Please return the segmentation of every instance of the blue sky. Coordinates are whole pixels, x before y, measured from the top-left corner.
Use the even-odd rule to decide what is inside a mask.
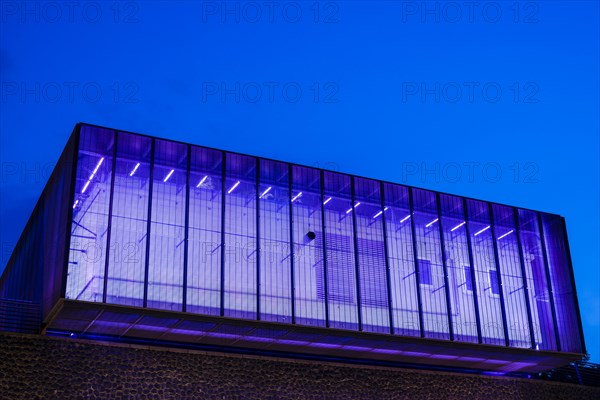
[[[600,362],[599,157],[599,9],[597,1],[479,2],[443,2],[363,1],[229,2],[191,1],[93,2],[28,2],[4,1],[0,3],[0,105],[0,241],[2,245],[2,269],[75,123],[82,121],[219,148],[268,157],[560,214],[566,217],[587,346],[594,362]]]

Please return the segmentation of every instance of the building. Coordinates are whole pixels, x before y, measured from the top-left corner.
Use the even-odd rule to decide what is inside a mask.
[[[484,371],[513,372],[539,372],[580,359],[585,350],[564,219],[559,216],[324,170],[223,151],[85,124],[77,124],[0,280],[0,295],[8,311],[1,318],[2,329],[22,331],[31,328],[48,334],[152,343],[215,347],[281,354],[434,366]]]

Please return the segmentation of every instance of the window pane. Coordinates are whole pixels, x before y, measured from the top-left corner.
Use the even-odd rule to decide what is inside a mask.
[[[71,228],[71,237],[66,294],[67,299],[102,302],[103,298],[106,249],[106,233],[108,226],[109,203],[112,171],[112,160],[114,141],[114,131],[95,127],[81,126],[73,207],[73,218]]]
[[[358,330],[358,317],[356,283],[354,248],[353,222],[351,213],[353,208],[351,197],[350,176],[329,172],[324,172],[324,201],[327,257],[327,279],[329,299],[329,308],[330,326],[334,328]]]
[[[384,212],[381,207],[380,182],[355,177],[355,199],[357,206],[355,206],[357,233],[357,247],[361,301],[362,327],[364,331],[384,333],[390,333],[390,328],[386,271],[386,263],[383,236],[383,227],[382,218]]]
[[[440,235],[435,193],[413,188],[414,220],[417,248],[417,256],[421,264],[427,261],[430,265],[430,271],[425,268],[419,275],[425,337],[443,339],[449,339],[448,314],[445,289],[444,272],[442,261]]]
[[[542,214],[543,229],[552,285],[560,345],[562,351],[582,353],[583,349],[579,327],[577,301],[575,295],[571,269],[565,233],[564,221],[561,216]]]
[[[292,176],[292,193],[294,197],[301,193],[303,194],[292,204],[294,247],[295,252],[294,259],[294,274],[296,323],[314,326],[325,326],[325,299],[324,260],[322,254],[323,235],[322,228],[320,185],[320,175],[318,170],[293,165]]]
[[[505,345],[501,305],[498,288],[493,285],[497,282],[496,269],[490,221],[487,203],[474,200],[467,200],[468,222],[469,233],[471,237],[471,242],[474,266],[482,336],[482,342],[488,344]]]
[[[531,343],[524,283],[515,226],[513,209],[505,206],[493,205],[494,226],[502,281],[502,287],[506,312],[509,340],[509,346],[514,347],[531,348]]]
[[[408,189],[402,186],[386,183],[384,187],[385,205],[388,209],[385,213],[388,250],[388,260],[390,268],[390,274],[394,328],[394,333],[409,336],[420,336],[420,330],[414,255],[413,250],[411,224],[411,217],[409,207]]]
[[[252,319],[257,319],[257,263],[256,190],[256,158],[228,153],[226,157],[225,197],[226,201],[225,212],[225,261],[224,280],[225,284],[224,303],[225,316]]]
[[[178,143],[156,140],[153,173],[153,186],[152,201],[149,267],[148,274],[148,307],[181,311],[183,306],[183,270],[185,230],[186,179],[187,171],[187,146]]]
[[[440,198],[442,217],[442,226],[445,246],[451,309],[452,308],[454,337],[456,341],[478,342],[477,329],[477,323],[473,285],[467,237],[466,224],[464,218],[463,198],[441,194]]]
[[[118,132],[117,155],[111,227],[110,259],[107,282],[107,302],[112,303],[139,307],[143,307],[146,254],[146,249],[150,167],[151,153],[151,142],[150,138]]]
[[[214,150],[192,147],[191,158],[189,196],[190,207],[189,214],[188,270],[187,285],[186,311],[194,313],[220,315],[221,263],[221,232],[222,178],[222,152]]]
[[[519,210],[519,223],[522,246],[524,255],[525,269],[528,285],[530,302],[535,340],[535,348],[541,350],[557,350],[551,306],[550,301],[550,294],[545,267],[540,236],[540,232],[536,212],[524,210]]]
[[[291,265],[292,255],[290,243],[290,202],[288,164],[265,160],[260,160],[260,184],[259,188],[260,220],[260,274],[260,312],[261,320],[292,323],[291,301]],[[301,201],[302,195],[298,191],[292,198],[295,203]]]

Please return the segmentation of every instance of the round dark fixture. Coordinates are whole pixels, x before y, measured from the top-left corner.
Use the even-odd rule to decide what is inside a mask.
[[[306,235],[308,239],[312,241],[313,240],[317,237],[316,236],[315,232],[311,231],[309,231]]]

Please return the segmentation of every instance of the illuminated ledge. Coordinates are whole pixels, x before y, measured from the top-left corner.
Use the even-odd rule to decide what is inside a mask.
[[[581,354],[542,351],[410,337],[309,327],[296,325],[199,315],[184,313],[61,299],[54,308],[46,322],[46,331],[82,335],[95,335],[123,339],[140,339],[148,343],[160,344],[170,342],[195,345],[219,346],[278,352],[295,353],[316,356],[370,360],[405,364],[418,364],[485,371],[534,373],[551,369],[581,359]]]

